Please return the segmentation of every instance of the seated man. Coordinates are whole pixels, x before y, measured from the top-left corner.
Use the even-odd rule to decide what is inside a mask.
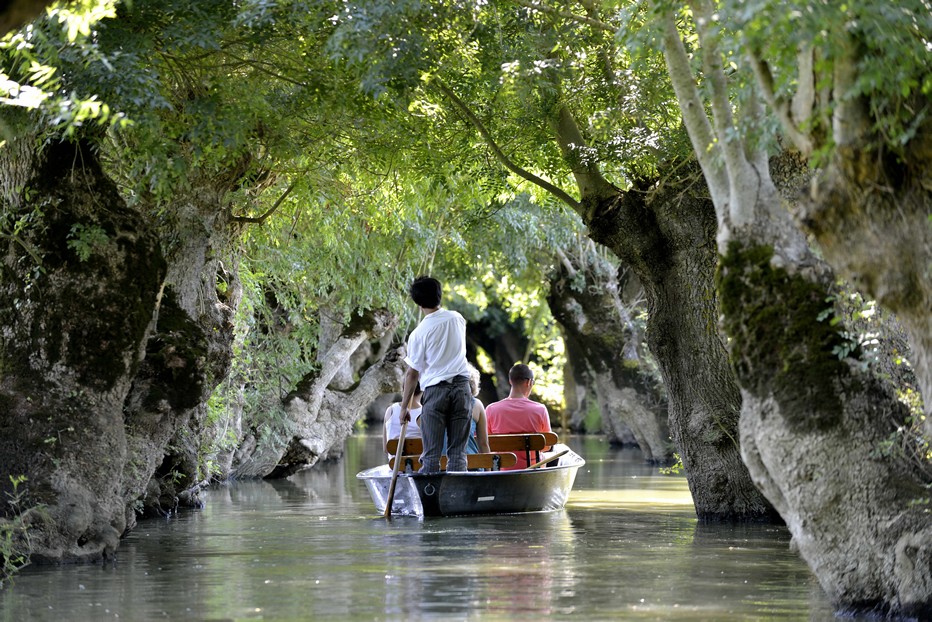
[[[489,434],[510,434],[550,432],[551,428],[548,410],[544,405],[529,399],[534,380],[532,370],[525,364],[515,364],[509,372],[510,395],[506,398],[491,404],[486,409]],[[516,465],[506,470],[511,470],[527,468],[528,464],[526,456],[518,451]]]

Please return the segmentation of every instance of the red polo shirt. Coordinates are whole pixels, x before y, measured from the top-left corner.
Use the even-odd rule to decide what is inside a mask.
[[[548,410],[544,405],[526,398],[513,398],[509,397],[489,405],[486,409],[488,428],[488,434],[506,434],[550,432],[551,428]],[[524,452],[516,452],[517,462],[515,466],[503,470],[527,469],[528,463]]]

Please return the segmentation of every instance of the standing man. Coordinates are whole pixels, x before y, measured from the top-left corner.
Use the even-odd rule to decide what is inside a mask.
[[[469,432],[472,407],[465,339],[466,321],[459,313],[440,308],[442,292],[440,282],[433,278],[422,276],[414,280],[409,289],[409,294],[425,316],[408,337],[406,362],[409,367],[404,380],[401,421],[410,421],[409,402],[419,381],[423,391],[421,402],[422,408],[419,421],[423,445],[420,473],[440,472],[440,458],[444,442],[444,434],[449,439],[447,471],[467,471],[466,445]]]
[[[509,371],[510,394],[507,398],[491,404],[486,409],[489,434],[513,434],[551,432],[549,413],[545,405],[529,399],[534,382],[533,371],[526,364],[516,364]],[[507,470],[523,469],[528,467],[527,458],[523,453],[517,453],[517,464]]]

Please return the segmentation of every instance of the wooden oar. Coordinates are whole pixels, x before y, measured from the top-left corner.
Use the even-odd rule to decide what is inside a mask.
[[[561,457],[569,452],[569,448],[562,451],[536,463],[527,467],[528,469],[532,469],[537,468],[543,465],[551,462]]]
[[[407,420],[402,423],[398,440],[391,480],[384,512],[384,517],[390,520],[391,516],[393,500],[398,476],[400,469],[400,465],[404,461],[400,459],[404,452],[404,445],[407,425],[409,424]]]

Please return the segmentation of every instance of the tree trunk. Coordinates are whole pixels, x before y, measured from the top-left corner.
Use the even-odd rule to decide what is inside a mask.
[[[932,122],[928,118],[908,146],[905,155],[898,156],[879,146],[882,142],[872,135],[851,137],[850,144],[840,144],[827,167],[816,176],[808,197],[797,212],[798,220],[805,230],[814,235],[826,259],[836,271],[895,314],[909,335],[912,348],[911,359],[924,399],[926,436],[932,439],[932,279],[930,273],[932,261],[932,185],[929,181],[932,168]]]
[[[578,347],[594,381],[603,420],[603,428],[612,443],[621,444],[626,433],[631,432],[647,461],[661,463],[673,459],[673,449],[668,426],[667,404],[659,383],[644,366],[637,348],[641,337],[630,318],[631,312],[623,307],[620,297],[615,268],[591,252],[583,259],[566,257],[566,261],[557,262],[557,269],[551,277],[548,301],[552,314],[563,327],[567,335]]]
[[[179,505],[177,490],[171,486],[175,479],[172,458],[168,456],[170,443],[180,430],[187,430],[191,415],[200,405],[204,397],[207,372],[207,340],[203,330],[179,307],[173,289],[166,289],[159,307],[157,329],[146,345],[146,354],[133,380],[133,384],[124,405],[126,428],[128,464],[123,473],[122,494],[126,507],[126,530],[135,525],[137,515],[168,515]],[[180,487],[189,476],[178,473]]]
[[[283,478],[299,471],[313,466],[320,461],[341,456],[344,442],[351,433],[355,424],[365,416],[366,407],[379,395],[400,390],[406,367],[403,362],[404,347],[396,347],[387,352],[380,360],[366,370],[359,382],[350,390],[328,388],[323,391],[319,406],[315,412],[307,408],[308,402],[294,393],[285,402],[285,410],[294,425],[292,438],[285,452],[267,478]]]
[[[811,256],[790,260],[774,241],[758,234],[735,231],[722,262],[720,286],[726,329],[732,340],[731,352],[743,391],[741,434],[744,457],[756,481],[784,518],[798,548],[830,597],[840,606],[873,609],[905,615],[927,615],[932,612],[932,516],[926,510],[929,501],[928,476],[901,454],[881,451],[908,415],[906,407],[896,399],[892,386],[867,372],[856,348],[842,358],[852,347],[829,315],[835,280],[828,267]]]
[[[34,523],[30,538],[36,560],[96,560],[113,555],[127,522],[121,483],[128,456],[122,409],[152,328],[166,267],[156,238],[139,214],[129,208],[101,169],[94,149],[86,143],[51,142],[35,156],[15,142],[0,154],[5,173],[2,214],[8,223],[19,218],[26,226],[21,233],[8,237],[4,226],[0,310],[0,487],[9,482],[8,475],[28,476],[28,503],[45,505],[48,520]],[[18,176],[29,180],[24,187],[12,188],[5,183]],[[5,495],[0,495],[0,509],[7,511]]]
[[[648,303],[647,343],[659,366],[670,401],[670,429],[686,472],[697,513],[701,520],[780,520],[772,506],[755,487],[740,455],[737,430],[740,396],[717,325],[718,301],[713,282],[717,254],[715,243],[718,219],[713,203],[705,197],[708,188],[689,179],[687,169],[674,178],[659,180],[640,180],[624,193],[604,179],[595,162],[580,156],[586,143],[568,107],[556,100],[550,118],[559,145],[579,187],[581,199],[574,207],[588,226],[591,238],[612,250],[635,273],[644,288]]]
[[[167,284],[156,332],[147,346],[147,353],[125,407],[129,443],[135,468],[127,472],[123,492],[129,507],[142,497],[144,515],[164,515],[180,505],[198,506],[198,486],[211,476],[226,476],[224,472],[208,473],[205,465],[215,453],[229,422],[209,420],[207,403],[214,390],[228,375],[233,357],[233,319],[241,297],[237,256],[233,250],[236,233],[231,226],[225,201],[229,185],[220,176],[217,183],[196,183],[171,206],[173,217],[161,233],[164,247],[169,248]],[[134,523],[133,512],[128,508],[128,527]]]
[[[321,459],[339,450],[357,420],[365,416],[366,406],[380,394],[400,390],[403,373],[403,358],[397,350],[387,350],[363,375],[359,382],[350,390],[333,389],[331,383],[358,349],[368,341],[380,339],[394,327],[398,319],[384,311],[368,312],[350,323],[320,358],[321,368],[305,376],[280,403],[281,415],[263,431],[253,430],[248,431],[235,459],[233,475],[237,477],[284,477],[311,466]]]
[[[581,433],[596,433],[602,430],[597,425],[594,429],[590,429],[586,422],[591,412],[597,412],[598,404],[593,385],[594,381],[590,376],[589,369],[583,350],[567,332],[562,331],[566,352],[566,362],[564,366],[564,396],[569,429]]]
[[[692,2],[709,102],[704,102],[692,74],[691,62],[679,34],[676,14],[668,9],[663,13],[664,55],[690,136],[716,207],[721,258],[718,285],[730,354],[742,389],[741,442],[743,457],[756,482],[784,518],[797,547],[830,597],[841,607],[867,608],[883,614],[928,616],[932,611],[932,523],[926,458],[909,460],[905,453],[888,449],[894,433],[909,413],[897,399],[891,383],[872,373],[831,302],[837,298],[835,274],[811,252],[802,233],[794,227],[772,181],[768,159],[761,146],[744,141],[734,121],[734,110],[714,21],[715,4],[702,0]],[[849,110],[850,94],[845,87],[835,106],[835,128],[845,128],[858,117]],[[753,97],[740,111],[747,121],[760,115]],[[835,135],[837,149],[845,149],[848,136]],[[843,54],[834,61],[845,66]]]
[[[669,182],[636,188],[590,206],[590,238],[612,249],[635,273],[644,288],[648,304],[647,343],[660,368],[670,405],[669,427],[684,467],[699,519],[708,521],[741,520],[779,521],[773,508],[756,487],[742,461],[737,435],[741,398],[717,324],[719,309],[713,280],[717,256],[715,242],[716,218],[712,204],[695,185],[683,187]]]
[[[4,3],[3,7],[0,11],[0,38],[9,32],[20,28],[42,15],[48,6],[54,3],[52,0],[13,0]]]
[[[524,359],[528,344],[528,340],[523,326],[512,323],[507,312],[493,303],[487,307],[484,317],[478,322],[467,322],[467,351],[474,351],[477,347],[483,349],[495,365],[494,377],[495,393],[483,401],[487,404],[508,397],[510,390],[508,372],[515,363],[520,362],[528,363]],[[484,392],[482,397],[488,394]]]
[[[589,227],[591,239],[606,246],[632,268],[646,290],[649,310],[648,344],[661,369],[670,400],[670,428],[684,464],[698,515],[703,520],[779,520],[773,508],[755,487],[741,459],[736,435],[740,396],[717,326],[718,302],[712,281],[716,260],[715,236],[718,217],[710,200],[701,198],[705,189],[685,187],[683,183],[640,183],[625,193],[605,179],[595,158],[589,158],[586,140],[562,96],[559,77],[540,90],[540,104],[581,196],[579,202],[554,184],[512,163],[476,114],[446,85],[438,82],[438,87],[484,138],[495,155],[513,173],[531,181],[572,207]]]

